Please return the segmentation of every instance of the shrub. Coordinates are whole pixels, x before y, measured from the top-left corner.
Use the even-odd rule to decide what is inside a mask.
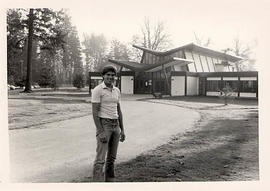
[[[85,85],[84,76],[81,74],[76,74],[73,80],[73,86],[79,89],[85,87]]]
[[[45,67],[41,69],[41,72],[39,77],[38,84],[42,87],[51,87],[53,84],[54,77],[52,72],[49,68],[45,68]]]
[[[229,84],[225,84],[225,87],[220,90],[220,96],[224,101],[224,105],[228,105],[228,100],[231,99],[235,98],[235,90],[231,88]]]

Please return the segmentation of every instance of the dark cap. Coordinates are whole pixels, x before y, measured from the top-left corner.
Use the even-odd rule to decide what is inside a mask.
[[[115,69],[117,68],[111,65],[107,65],[103,67],[102,71],[102,75],[104,75],[108,72],[114,72],[116,75],[117,71],[116,73],[117,70]]]

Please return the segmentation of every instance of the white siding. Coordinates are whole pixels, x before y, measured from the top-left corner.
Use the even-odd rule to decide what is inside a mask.
[[[174,65],[175,72],[176,71],[183,71],[181,67],[181,66],[176,64],[177,65]]]
[[[192,72],[196,72],[196,70],[194,64],[195,63],[192,63],[188,64],[189,71]],[[192,54],[191,53],[186,51],[185,53],[186,57],[186,59],[193,60]]]
[[[208,63],[207,65],[206,57],[201,55],[200,54],[201,61],[203,68],[204,73],[205,72],[209,72]]]
[[[171,95],[174,96],[184,96],[185,94],[185,76],[172,76],[171,79]]]
[[[207,57],[208,64],[210,69],[210,72],[215,72],[215,68],[211,57]]]
[[[194,61],[196,66],[197,72],[203,72],[202,66],[200,61],[199,56],[198,54],[193,53]]]
[[[126,94],[134,94],[133,90],[134,88],[134,80],[133,76],[121,76],[121,93]]]
[[[195,77],[187,76],[187,95],[198,95],[198,86],[199,82],[198,84],[199,80],[198,77]]]

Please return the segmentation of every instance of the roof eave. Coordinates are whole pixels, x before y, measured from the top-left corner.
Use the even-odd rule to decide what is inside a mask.
[[[118,60],[116,60],[108,59],[109,62],[122,66],[129,69],[133,71],[135,71],[139,72],[144,71],[144,67],[141,68],[133,67]],[[135,63],[139,65],[140,65],[140,63],[134,62]]]
[[[132,45],[133,47],[141,50],[148,53],[158,56],[163,55],[163,52],[151,50],[151,49],[146,48],[135,45]]]
[[[165,61],[151,66],[150,68],[150,66],[144,69],[147,69],[144,71],[149,72],[153,71],[154,68],[157,68],[163,65],[164,65],[168,64],[172,62],[179,61],[186,62],[186,64],[193,63],[194,61],[192,60],[179,58],[177,57],[173,57]]]

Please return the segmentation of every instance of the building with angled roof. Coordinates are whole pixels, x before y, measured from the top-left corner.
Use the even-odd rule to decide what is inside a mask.
[[[247,72],[239,71],[238,63],[242,60],[242,58],[204,47],[191,43],[180,47],[166,51],[157,51],[134,45],[132,46],[143,51],[140,62],[136,62],[130,61],[109,59],[109,62],[120,66],[117,83],[123,94],[153,94],[157,93],[165,95],[176,96],[199,95],[212,96],[216,96],[220,95],[220,91],[226,84],[230,86],[238,97],[258,97],[258,74],[256,71],[252,72]],[[99,73],[90,72],[90,89],[97,85],[102,78]]]

